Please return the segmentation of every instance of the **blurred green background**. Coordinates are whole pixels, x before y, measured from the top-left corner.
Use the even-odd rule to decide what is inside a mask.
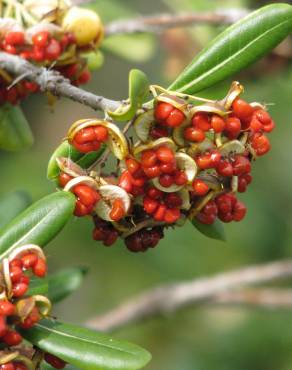
[[[270,55],[235,78],[240,80],[246,87],[245,99],[270,103],[270,111],[277,124],[276,130],[271,136],[273,151],[257,162],[253,168],[254,181],[248,192],[240,197],[248,206],[248,215],[240,225],[236,223],[226,226],[228,241],[224,243],[210,240],[199,234],[189,225],[183,228],[168,232],[159,247],[144,254],[130,254],[120,242],[108,249],[91,239],[92,225],[90,219],[73,219],[65,229],[47,248],[50,270],[55,271],[67,266],[78,265],[88,266],[90,270],[81,289],[55,308],[56,315],[66,321],[81,323],[93,315],[114,307],[128,297],[158,284],[214,274],[226,270],[277,259],[289,258],[292,251],[292,191],[291,150],[292,128],[292,69],[290,40],[284,44],[279,53]],[[154,360],[148,365],[147,370],[247,370],[292,370],[292,316],[290,311],[266,311],[254,309],[204,306],[200,308],[190,308],[180,312],[127,327],[114,333],[118,337],[138,343],[152,352]],[[92,92],[112,98],[125,98],[127,94],[127,82],[129,69],[135,67],[145,70],[151,82],[166,86],[204,45],[223,28],[203,25],[187,29],[172,30],[155,37],[142,35],[136,38],[127,38],[128,47],[119,47],[122,41],[109,40],[108,44],[115,48],[116,54],[105,52],[105,63],[102,69],[94,74],[92,81],[86,88]],[[1,193],[21,189],[27,190],[35,200],[53,191],[55,187],[46,180],[46,165],[51,153],[65,134],[68,127],[76,120],[96,115],[93,111],[79,104],[63,99],[57,102],[53,109],[49,108],[45,97],[35,95],[23,103],[23,108],[35,135],[35,144],[29,151],[15,154],[2,152],[0,157],[1,179]],[[142,14],[172,11],[206,10],[242,7],[257,8],[269,1],[225,0],[134,0],[99,0],[94,3],[105,21]],[[209,96],[224,96],[230,82],[226,81],[208,92]],[[118,58],[117,54],[124,54],[125,59]]]

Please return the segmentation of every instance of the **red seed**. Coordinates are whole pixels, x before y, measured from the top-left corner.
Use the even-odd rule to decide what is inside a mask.
[[[57,369],[62,369],[66,366],[66,362],[59,358],[51,354],[47,353],[45,353],[44,358],[45,361],[53,367]]]
[[[119,186],[125,190],[125,191],[129,193],[131,192],[133,187],[132,182],[133,179],[132,178],[131,174],[126,169],[121,175],[118,181],[118,186]]]
[[[41,48],[45,48],[48,44],[50,37],[50,36],[49,32],[45,31],[41,31],[33,35],[32,40],[34,45]]]
[[[151,198],[157,200],[158,200],[163,196],[163,192],[160,190],[154,187],[150,187],[147,191],[147,195]]]
[[[241,120],[245,121],[251,118],[252,114],[253,114],[253,110],[252,106],[245,101],[239,98],[236,98],[232,104],[233,114]]]
[[[59,176],[58,181],[60,187],[64,188],[67,183],[72,179],[74,178],[69,175],[63,172],[61,172]]]
[[[94,128],[95,136],[96,140],[100,142],[105,142],[108,138],[108,131],[106,127],[101,126],[97,126]]]
[[[124,206],[124,204],[121,199],[115,199],[113,203],[112,209],[109,216],[110,216],[111,219],[116,222],[120,221],[125,215],[126,214]]]
[[[136,160],[132,158],[128,158],[127,160],[126,158],[126,164],[127,168],[132,175],[136,173],[140,168],[141,167],[139,162]]]
[[[225,132],[229,139],[236,139],[238,136],[241,130],[241,123],[239,119],[235,117],[231,117],[227,119],[225,128]]]
[[[156,156],[159,161],[163,163],[170,164],[168,163],[172,163],[175,161],[175,157],[173,152],[169,147],[165,146],[160,146],[156,151]]]
[[[46,261],[44,259],[40,258],[38,258],[37,262],[33,268],[33,272],[35,276],[40,277],[40,278],[45,276],[47,272],[47,268]]]
[[[9,346],[14,346],[18,345],[22,342],[22,338],[20,334],[17,332],[13,330],[9,330],[2,338],[3,341]]]
[[[12,289],[13,296],[17,298],[20,297],[25,294],[28,289],[28,286],[26,284],[22,283],[18,283],[13,286],[13,291]]]
[[[90,81],[91,77],[91,73],[87,69],[83,71],[80,75],[77,80],[77,85],[87,84]]]
[[[199,213],[196,217],[197,219],[200,223],[209,225],[214,223],[216,219],[216,215],[215,214],[207,215],[203,213]]]
[[[100,200],[100,196],[98,192],[87,185],[85,185],[79,184],[81,185],[76,185],[72,190],[75,195],[79,198],[82,203],[83,204],[87,207],[89,207],[93,206]]]
[[[211,119],[211,126],[213,129],[215,133],[220,133],[224,131],[226,125],[224,119],[221,117],[217,115],[213,115]]]
[[[149,197],[145,197],[143,200],[143,205],[144,209],[147,214],[151,214],[155,212],[159,205],[159,203],[158,201],[153,199]]]
[[[153,216],[156,221],[161,222],[164,220],[166,209],[167,209],[165,205],[164,204],[160,204],[158,208],[154,214],[154,216]]]
[[[209,190],[209,187],[203,180],[199,179],[195,179],[192,184],[193,190],[194,190],[194,194],[198,196],[203,196],[207,194]]]
[[[171,111],[167,119],[166,120],[166,124],[171,127],[175,127],[180,126],[183,122],[185,118],[185,117],[184,113],[180,111],[181,110],[175,108],[175,109]]]
[[[0,370],[16,370],[15,367],[15,366],[12,362],[8,362],[8,363],[0,365]]]
[[[23,274],[23,272],[21,268],[17,266],[13,266],[10,270],[10,276],[12,283],[16,283],[19,282]]]
[[[25,37],[23,32],[21,31],[9,31],[5,36],[5,41],[7,44],[19,46],[23,45],[25,41]]]
[[[251,164],[249,160],[245,157],[241,155],[237,155],[234,160],[232,164],[233,168],[233,174],[236,176],[242,175],[250,172],[251,170]]]
[[[10,302],[6,300],[1,300],[0,303],[0,315],[3,316],[10,316],[15,314],[15,306]]]
[[[161,173],[160,167],[157,165],[149,167],[143,167],[143,170],[145,174],[148,178],[153,178],[158,177]]]
[[[245,216],[247,212],[247,209],[243,203],[239,201],[237,201],[237,203],[235,205],[233,215],[233,220],[237,222],[241,221]]]
[[[0,316],[0,338],[1,338],[5,335],[8,330],[8,328],[6,324],[6,317],[4,316]]]
[[[251,142],[252,146],[255,150],[256,154],[259,156],[261,156],[265,154],[270,151],[271,146],[269,140],[265,135],[261,134],[255,134]]]
[[[176,170],[177,169],[176,162],[174,161],[169,163],[164,163],[160,165],[160,170],[162,173],[173,174]]]
[[[187,176],[185,172],[181,170],[177,170],[174,175],[174,180],[175,184],[180,186],[181,185],[185,185],[187,182],[188,181]]]
[[[32,253],[27,253],[29,254],[23,255],[21,259],[23,263],[23,267],[26,269],[28,269],[32,267],[37,263],[38,257],[36,254]]]
[[[166,120],[171,112],[173,111],[174,107],[170,104],[162,102],[161,102],[156,105],[154,115],[155,119],[160,122]]]
[[[198,112],[193,116],[192,121],[193,126],[201,130],[206,131],[210,130],[211,126],[210,122],[209,121],[209,117],[208,113],[202,112]]]
[[[231,177],[233,174],[233,168],[231,164],[226,160],[221,160],[217,167],[216,168],[217,173],[222,176],[225,177]]]
[[[166,174],[162,174],[161,176],[160,174],[159,181],[160,185],[164,187],[171,187],[169,186],[173,185],[174,181],[174,177],[170,175]]]
[[[184,130],[184,138],[189,141],[194,142],[201,142],[205,140],[205,134],[203,130],[193,127],[189,127]]]
[[[181,207],[182,203],[182,200],[180,196],[176,193],[169,193],[165,195],[164,203],[166,204],[168,208],[177,208]]]
[[[175,222],[179,219],[181,214],[180,215],[180,210],[176,208],[172,209],[167,209],[165,212],[164,221],[167,223],[171,224]]]
[[[157,156],[155,151],[150,149],[142,152],[141,159],[142,165],[145,167],[149,167],[154,166],[157,162]]]
[[[54,61],[58,59],[62,52],[61,46],[59,42],[55,39],[51,39],[45,50],[45,58],[50,61]]]

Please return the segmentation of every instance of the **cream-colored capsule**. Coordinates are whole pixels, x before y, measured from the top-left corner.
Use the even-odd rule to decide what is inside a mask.
[[[99,44],[103,36],[103,26],[99,17],[98,14],[91,10],[79,7],[71,7],[65,15],[62,22],[62,26],[65,31],[71,32],[75,35],[77,44],[79,46],[85,46],[92,43]]]

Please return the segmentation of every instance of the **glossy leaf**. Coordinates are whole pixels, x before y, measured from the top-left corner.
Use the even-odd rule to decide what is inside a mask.
[[[127,104],[123,105],[116,110],[118,111],[112,112],[108,112],[111,117],[118,121],[126,121],[132,119],[136,113],[138,109],[146,99],[149,92],[149,83],[146,75],[141,71],[136,69],[130,70],[129,79],[129,99]]]
[[[83,267],[74,267],[72,268],[64,269],[48,277],[48,296],[50,300],[54,303],[56,303],[62,300],[68,296],[80,287],[87,272],[87,269]]]
[[[47,296],[49,288],[48,281],[48,279],[46,278],[40,278],[42,279],[36,278],[31,278],[30,281],[29,289],[27,293],[27,296],[38,295],[43,295]]]
[[[28,208],[0,231],[0,260],[11,253],[12,250],[19,246],[32,243],[43,247],[60,232],[72,214],[75,206],[75,197],[72,193],[61,191],[45,197],[35,203]]]
[[[277,45],[292,32],[292,5],[278,3],[266,6],[252,13],[224,31],[200,52],[170,87],[171,90],[176,90],[185,93],[192,94],[209,87],[224,79],[233,75],[265,55]]]
[[[0,229],[11,221],[20,213],[28,207],[31,203],[31,197],[27,192],[23,191],[16,191],[5,194],[0,197]]]
[[[107,335],[88,329],[51,320],[43,320],[33,328],[29,330],[24,330],[22,333],[25,338],[32,343],[43,350],[53,354],[76,367],[86,370],[129,370],[140,369],[148,363],[151,357],[147,351],[133,344],[127,342],[116,340]]]
[[[20,107],[16,106],[11,106],[9,103],[0,108],[0,149],[11,151],[16,151],[25,149],[32,145],[33,141],[33,136],[29,125]]]
[[[48,179],[55,181],[58,176],[60,172],[60,169],[56,161],[56,157],[67,157],[69,158],[83,168],[87,168],[97,160],[103,153],[105,149],[105,146],[102,146],[98,152],[92,152],[85,154],[78,152],[73,146],[69,144],[67,140],[60,144],[59,146],[54,152],[50,159],[48,164],[47,175]]]
[[[218,220],[216,220],[213,224],[209,225],[203,224],[198,221],[194,218],[191,222],[199,232],[205,235],[206,237],[222,241],[226,241],[226,236],[224,227],[222,223]]]

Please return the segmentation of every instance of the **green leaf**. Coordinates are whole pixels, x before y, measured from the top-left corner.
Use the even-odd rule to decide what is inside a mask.
[[[146,365],[150,360],[151,356],[147,351],[133,344],[127,342],[116,340],[108,336],[89,329],[84,328],[51,320],[43,320],[30,330],[23,330],[22,333],[27,340],[43,350],[53,354],[76,367],[86,370],[130,370],[139,369]]]
[[[194,227],[200,232],[209,238],[218,240],[222,241],[226,241],[226,237],[225,230],[222,223],[218,220],[216,220],[213,224],[209,225],[203,224],[198,221],[195,218],[191,221]]]
[[[29,289],[27,293],[27,296],[39,295],[43,295],[47,296],[49,288],[48,281],[48,279],[46,278],[40,278],[42,279],[36,278],[31,278],[30,281]]]
[[[103,145],[98,152],[92,152],[85,154],[78,152],[73,146],[69,144],[67,140],[63,142],[59,146],[54,152],[51,157],[48,164],[47,175],[48,179],[55,181],[59,175],[60,169],[56,161],[56,157],[67,157],[69,158],[83,168],[87,168],[97,160],[103,154],[106,147]]]
[[[35,203],[28,208],[0,231],[0,260],[10,254],[15,248],[23,245],[32,243],[43,247],[61,231],[72,214],[75,206],[75,196],[69,192],[60,191],[45,197]]]
[[[156,48],[156,41],[152,35],[148,34],[135,34],[131,35],[127,34],[123,34],[121,35],[115,35],[107,37],[103,42],[101,48],[105,51],[113,54],[119,57],[127,60],[131,62],[142,63],[147,61],[152,58],[155,52]]]
[[[31,203],[31,197],[27,192],[23,191],[15,191],[2,195],[0,198],[0,229],[14,219],[17,215],[28,207]]]
[[[33,142],[33,136],[29,125],[20,107],[7,104],[0,108],[0,149],[11,151],[16,151],[25,149],[31,146]]]
[[[62,300],[68,296],[80,287],[87,272],[87,269],[83,267],[75,267],[71,268],[65,269],[48,277],[49,294],[48,295],[49,299],[54,303],[56,303]]]
[[[118,121],[127,121],[132,119],[136,113],[138,109],[146,99],[148,95],[149,91],[149,82],[146,75],[141,71],[137,69],[130,70],[129,79],[129,99],[127,104],[121,106],[114,112],[107,112],[111,117]]]
[[[179,91],[185,93],[192,94],[207,88],[228,77],[229,77],[243,69],[269,52],[292,32],[292,6],[278,3],[266,6],[252,13],[224,31],[200,52],[170,87],[171,90]]]

